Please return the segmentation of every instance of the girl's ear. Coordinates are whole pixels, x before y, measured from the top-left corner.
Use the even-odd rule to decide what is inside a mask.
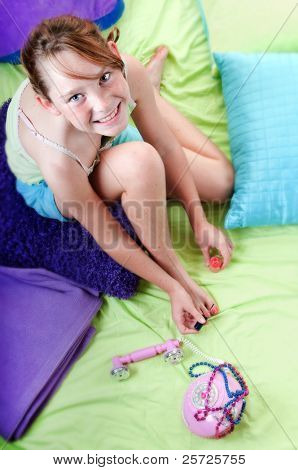
[[[110,39],[107,43],[108,46],[112,53],[115,55],[119,58],[121,58],[121,56],[119,52],[115,42],[111,40]]]
[[[52,102],[45,98],[39,95],[36,95],[35,97],[38,103],[48,111],[57,116],[61,115],[61,113]]]

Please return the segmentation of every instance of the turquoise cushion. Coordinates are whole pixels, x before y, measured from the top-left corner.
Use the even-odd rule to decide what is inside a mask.
[[[291,53],[244,54],[240,53],[215,53],[214,57],[222,79],[223,92],[228,116],[228,126],[232,157],[235,170],[235,188],[230,207],[225,219],[225,228],[229,229],[241,227],[269,225],[294,224],[298,222],[298,54]]]

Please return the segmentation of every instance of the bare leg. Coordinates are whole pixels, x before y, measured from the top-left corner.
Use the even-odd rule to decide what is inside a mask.
[[[152,57],[149,63],[146,67],[148,75],[153,85],[157,105],[161,114],[184,150],[187,158],[201,199],[207,201],[216,201],[221,202],[227,199],[232,192],[234,183],[234,171],[232,165],[223,152],[212,142],[192,123],[188,120],[175,108],[159,94],[160,82],[163,68],[167,53],[167,48],[160,46]]]
[[[234,180],[234,171],[231,165],[217,160],[214,158],[209,158],[186,148],[182,147],[188,162],[189,167],[195,181],[200,200],[206,202],[222,203],[229,200],[233,192]],[[168,198],[175,198],[175,194],[168,193]]]
[[[131,142],[119,145],[102,153],[101,163],[96,168],[90,179],[93,188],[103,200],[107,202],[121,199],[122,205],[139,238],[158,264],[183,286],[191,296],[196,308],[202,311],[205,316],[210,316],[209,310],[215,301],[191,279],[181,263],[173,248],[169,231],[166,206],[166,195],[165,172],[163,162],[154,148],[148,144],[136,142]]]

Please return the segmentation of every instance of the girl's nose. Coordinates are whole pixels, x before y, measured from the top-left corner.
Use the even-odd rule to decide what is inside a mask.
[[[99,96],[99,95],[95,93],[91,95],[90,94],[89,101],[95,115],[96,112],[99,118],[104,117],[110,112],[112,111],[110,110],[111,104],[111,100],[108,95],[103,96]]]

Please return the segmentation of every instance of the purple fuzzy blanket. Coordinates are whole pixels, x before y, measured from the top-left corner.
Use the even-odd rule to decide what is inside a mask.
[[[0,248],[0,265],[13,267],[28,268],[43,268],[56,273],[80,284],[108,295],[124,299],[131,297],[136,291],[139,278],[135,275],[118,264],[98,246],[91,235],[77,222],[61,223],[55,220],[42,217],[24,203],[22,196],[18,194],[15,188],[15,178],[8,167],[4,148],[5,140],[5,123],[9,100],[0,109]],[[113,215],[136,241],[140,244],[120,204],[116,203],[111,210]]]

